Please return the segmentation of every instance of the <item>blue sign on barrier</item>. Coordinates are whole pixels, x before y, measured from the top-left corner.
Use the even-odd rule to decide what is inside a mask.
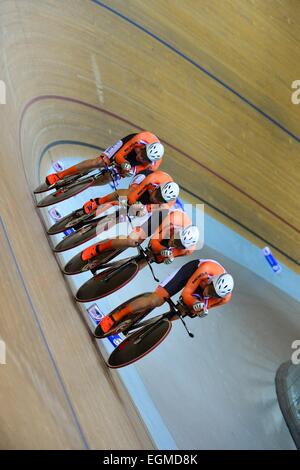
[[[73,228],[69,228],[71,229],[68,229],[63,232],[65,236],[68,236],[75,232],[75,229]]]
[[[124,340],[119,336],[121,335],[116,335],[108,337],[109,340],[114,347],[116,347]]]
[[[265,258],[271,267],[274,273],[279,273],[283,270],[282,269],[275,257],[273,255],[269,247],[265,247],[262,251],[265,257]]]
[[[62,161],[58,160],[56,161],[52,164],[52,166],[55,172],[59,172],[63,170],[64,170],[64,163]]]
[[[62,216],[56,207],[53,207],[49,209],[48,212],[50,216],[55,222],[59,221],[62,217]],[[71,229],[68,229],[63,232],[65,236],[68,236],[76,231],[75,230],[74,228],[69,228]]]
[[[56,207],[51,207],[53,208],[48,209],[48,212],[50,216],[55,222],[61,219],[62,217],[62,216],[59,211]]]
[[[101,319],[105,316],[104,314],[96,303],[92,305],[91,305],[87,310],[89,317],[95,326],[97,326]]]

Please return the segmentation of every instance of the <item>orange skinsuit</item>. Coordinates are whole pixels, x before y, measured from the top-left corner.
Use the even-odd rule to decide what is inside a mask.
[[[225,304],[231,299],[232,293],[223,298],[218,298],[210,297],[207,299],[203,298],[202,293],[204,289],[209,283],[211,277],[227,272],[220,264],[213,260],[200,260],[198,267],[192,276],[189,278],[187,283],[182,292],[182,299],[185,305],[186,305],[192,309],[194,303],[198,300],[207,300],[207,304],[206,306],[208,309]],[[158,286],[156,293],[164,298],[169,297],[169,294],[164,287]]]
[[[130,163],[134,170],[134,173],[137,174],[146,169],[151,169],[154,171],[160,166],[162,159],[158,161],[154,162],[147,161],[139,162],[135,159],[135,148],[142,148],[151,143],[160,142],[158,138],[153,134],[144,130],[143,132],[128,135],[103,151],[97,159],[100,167],[111,164],[114,161],[118,166],[126,162]],[[78,174],[77,165],[75,165],[57,174],[61,179],[67,176]]]
[[[152,172],[145,177],[141,183],[137,184],[133,181],[129,188],[129,191],[127,196],[128,200],[128,204],[131,205],[138,201],[145,205],[147,212],[152,212],[153,209],[164,209],[171,208],[175,204],[176,200],[165,203],[157,204],[158,207],[152,207],[149,197],[155,190],[159,186],[163,185],[165,183],[169,182],[173,182],[173,178],[165,172],[158,170],[159,171]]]
[[[131,163],[128,158],[126,159],[134,149],[139,148],[143,148],[145,145],[161,141],[153,134],[144,130],[142,133],[132,134],[130,139],[124,143],[120,149],[114,154],[113,158],[115,162],[119,165],[128,161],[130,163]],[[163,159],[152,163],[149,161],[142,162],[138,162],[135,166],[135,174],[136,174],[146,169],[152,169],[154,172],[160,165]],[[108,158],[105,150],[99,158],[103,157],[104,159]]]
[[[167,241],[173,238],[175,231],[185,228],[191,225],[191,219],[184,211],[180,210],[174,210],[169,213],[167,217],[165,217],[161,225],[157,229],[154,233],[150,240],[149,247],[154,255],[157,263],[160,263],[164,261],[164,257],[160,255],[160,252],[168,247],[168,245],[163,245],[164,241]],[[193,253],[196,247],[194,246],[190,249],[171,247],[173,257],[185,256],[189,255]]]
[[[145,174],[141,174],[134,178],[127,192],[127,201],[129,206],[130,206],[139,201],[144,205],[146,210],[150,213],[154,210],[158,210],[169,209],[175,204],[175,200],[167,203],[151,204],[149,197],[155,190],[159,186],[165,183],[174,181],[171,176],[166,173],[159,170],[157,171],[152,171],[146,170]],[[104,204],[109,204],[114,205],[118,204],[115,193],[111,193],[106,196],[94,199],[95,204],[98,206]],[[136,183],[137,179],[135,178],[139,178],[140,183]]]

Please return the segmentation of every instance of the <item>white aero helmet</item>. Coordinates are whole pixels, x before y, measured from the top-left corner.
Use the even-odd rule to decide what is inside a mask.
[[[180,231],[180,238],[181,244],[185,247],[183,248],[188,248],[194,245],[198,242],[199,238],[199,231],[197,227],[192,225],[189,226],[181,230]]]
[[[233,291],[234,283],[233,277],[229,274],[225,273],[219,275],[213,276],[211,280],[213,284],[216,294],[220,297],[224,297]]]
[[[155,162],[162,159],[162,158],[164,154],[164,146],[159,142],[154,142],[156,143],[147,144],[146,147],[146,153],[147,157],[151,162]]]
[[[160,186],[161,192],[161,194],[163,198],[166,202],[169,202],[174,200],[178,197],[180,189],[179,188],[178,184],[174,182],[168,182]]]

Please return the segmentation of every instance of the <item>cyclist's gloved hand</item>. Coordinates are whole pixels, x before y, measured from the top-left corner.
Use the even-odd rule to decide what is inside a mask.
[[[95,211],[97,209],[98,205],[94,199],[90,199],[92,200],[86,202],[83,206],[84,213],[88,215]]]
[[[170,264],[174,261],[174,257],[171,249],[163,249],[162,251],[161,249],[160,255],[164,258],[163,262],[166,264]]]
[[[121,164],[121,171],[123,175],[130,175],[131,173],[132,168],[130,164],[131,163],[125,162]]]
[[[60,176],[56,173],[52,174],[51,174],[47,176],[45,180],[47,185],[50,186],[56,183],[61,180]]]
[[[197,314],[197,315],[203,317],[201,316],[206,316],[208,313],[208,309],[206,308],[204,303],[199,301],[195,303],[194,302],[193,309]]]

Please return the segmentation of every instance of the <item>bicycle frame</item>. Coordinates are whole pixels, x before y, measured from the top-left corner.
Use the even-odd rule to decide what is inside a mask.
[[[149,258],[148,254],[139,244],[137,248],[139,252],[139,254],[134,256],[119,260],[101,264],[93,269],[91,269],[91,271],[94,275],[98,270],[109,268],[122,268],[126,266],[132,262],[136,262],[137,264],[141,261],[144,260],[148,263],[152,262]],[[111,276],[110,276],[106,279],[109,280]]]
[[[136,255],[136,256],[131,257],[121,260],[114,262],[104,264],[97,267],[91,270],[91,271],[94,275],[96,274],[98,270],[102,269],[111,268],[115,268],[113,267],[117,268],[111,272],[105,279],[105,282],[108,282],[115,274],[115,273],[129,265],[130,263],[135,262],[138,264],[144,258],[140,255]]]
[[[144,318],[142,317],[133,324],[127,329],[125,331],[126,335],[132,331],[145,326],[152,325],[153,325],[153,328],[161,321],[165,319],[169,321],[176,316],[179,318],[182,317],[180,310],[186,309],[179,301],[176,305],[171,299],[166,300],[169,305],[170,309],[169,311],[163,314],[161,314],[144,321],[140,321]],[[146,333],[151,331],[151,329],[149,329]],[[187,314],[187,312],[184,313]]]
[[[95,180],[94,181],[105,174],[108,173],[113,170],[114,166],[113,164],[111,167],[105,167],[98,169],[94,169],[83,171],[82,172],[78,174],[72,175],[66,177],[62,180],[49,187],[49,189],[52,189],[59,190],[65,187],[65,186],[70,187],[79,182],[80,178],[86,177],[88,178],[92,178]],[[93,176],[93,174],[89,175],[89,173],[91,173],[96,172]],[[81,180],[80,182],[84,181],[85,180]]]

